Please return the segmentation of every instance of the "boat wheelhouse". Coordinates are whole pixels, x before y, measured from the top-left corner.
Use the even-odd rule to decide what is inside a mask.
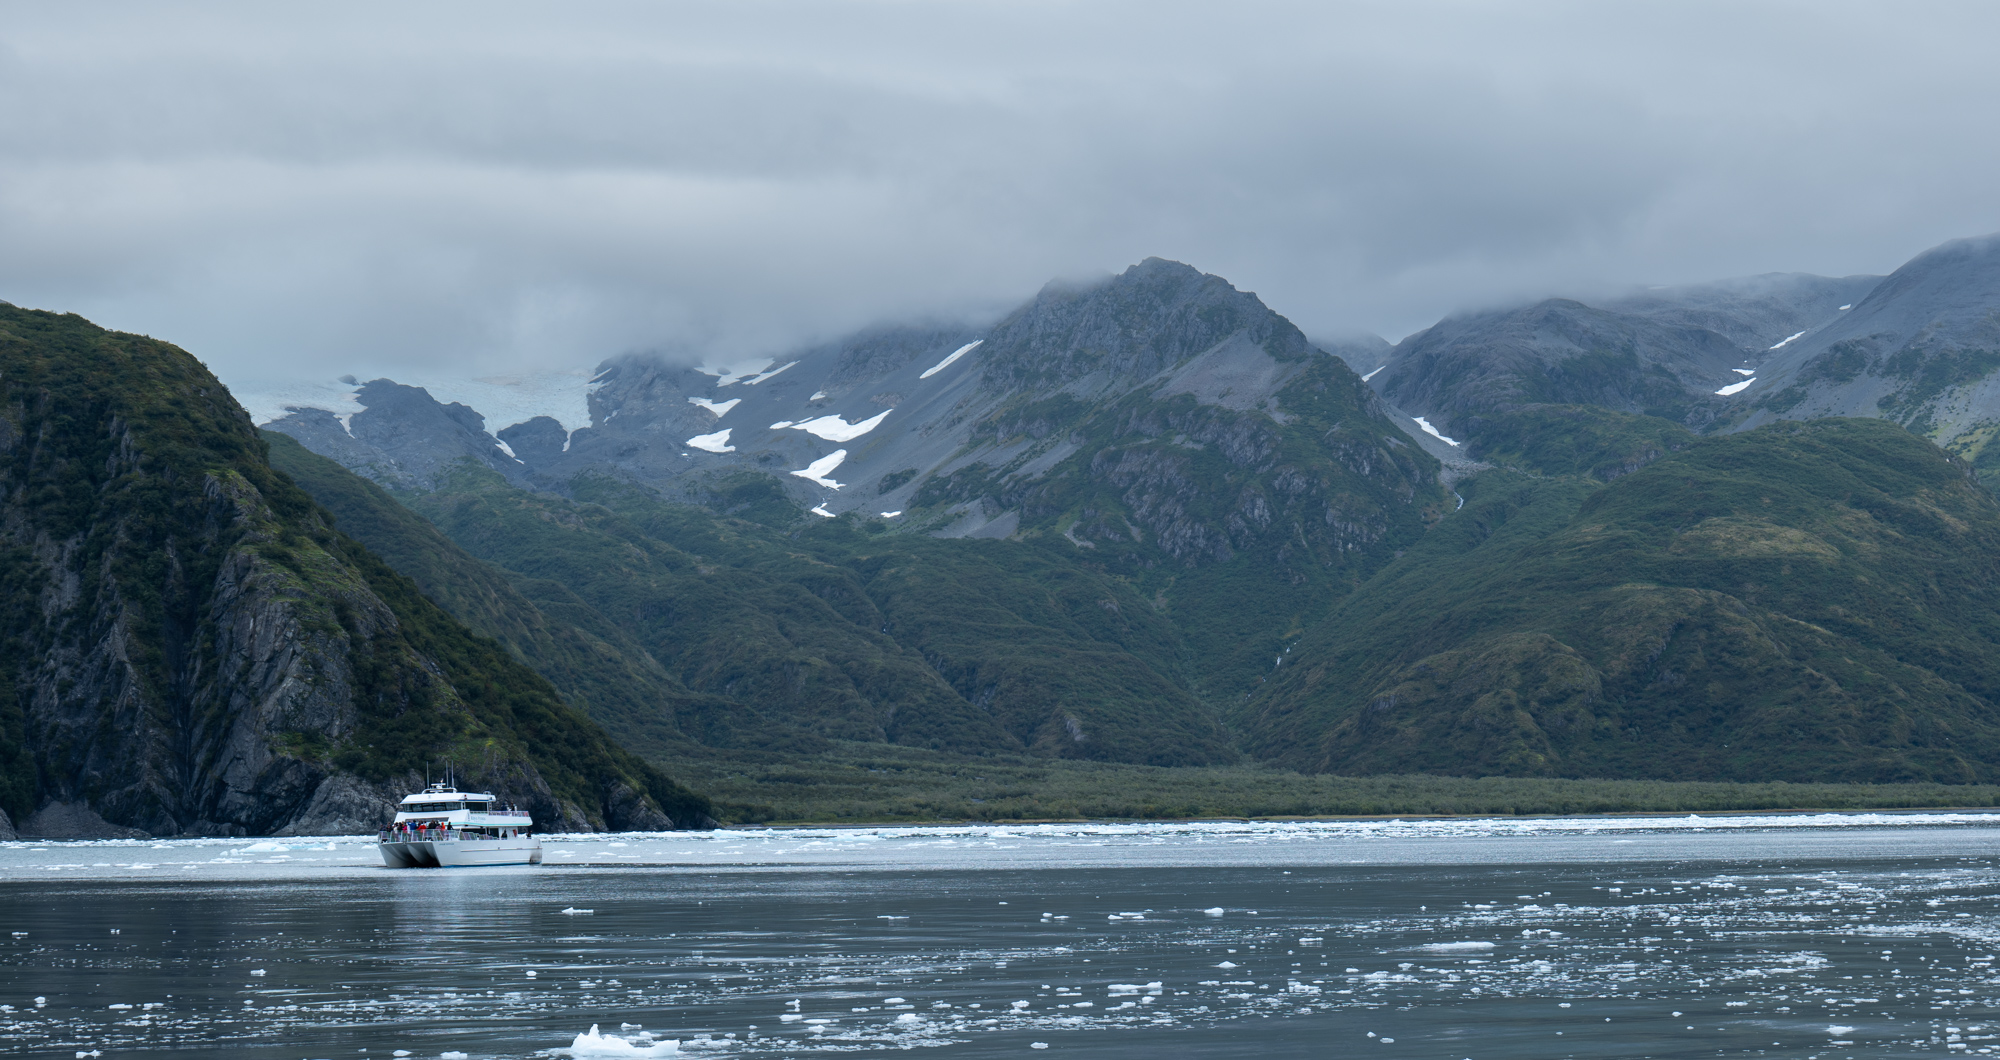
[[[532,820],[525,810],[503,805],[489,793],[460,792],[451,784],[434,784],[403,799],[393,823],[378,835],[378,845],[385,865],[392,868],[540,864],[542,857],[539,841],[532,833]]]

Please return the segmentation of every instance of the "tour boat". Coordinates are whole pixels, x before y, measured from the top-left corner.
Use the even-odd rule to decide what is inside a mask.
[[[532,820],[525,810],[500,806],[491,794],[459,792],[451,784],[434,784],[403,799],[392,826],[378,834],[378,846],[387,868],[541,864],[542,856],[539,840],[531,834]]]

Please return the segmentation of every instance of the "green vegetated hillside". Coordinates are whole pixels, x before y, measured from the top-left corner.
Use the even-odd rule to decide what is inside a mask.
[[[2000,771],[2000,508],[1964,467],[1924,440],[1881,420],[1828,419],[1690,441],[1650,465],[1600,486],[1588,477],[1540,478],[1490,471],[1458,484],[1467,506],[1345,602],[1292,653],[1242,715],[1247,747],[1261,756],[1308,771],[1735,780],[1988,782]]]
[[[1159,780],[1115,764],[1232,766],[1186,776],[1207,794],[1177,803],[1191,813],[1427,811],[1504,802],[1518,811],[1849,805],[1824,789],[1687,788],[1487,791],[1469,803],[1433,789],[1328,789],[1296,773],[1612,778],[1723,782],[1990,783],[1996,757],[1991,638],[2000,633],[1995,504],[1945,453],[1886,422],[1834,420],[1700,439],[1665,421],[1597,409],[1543,406],[1506,455],[1518,470],[1491,470],[1456,483],[1466,502],[1301,634],[1249,699],[1217,708],[1193,694],[1188,632],[1137,578],[1057,533],[1015,541],[960,541],[894,534],[883,521],[807,518],[749,475],[720,490],[754,520],[718,516],[600,476],[577,481],[573,500],[526,492],[468,464],[435,492],[402,497],[445,532],[426,548],[499,572],[533,613],[575,608],[628,647],[595,657],[648,668],[666,709],[614,715],[579,684],[564,689],[650,754],[717,787],[738,819],[864,819],[947,815],[1004,819],[1118,811],[1167,815]],[[1047,758],[1101,763],[1035,774],[1067,795],[1024,789],[997,798],[965,778]],[[363,537],[393,532],[409,514],[377,490],[369,507],[342,507],[343,526]],[[920,793],[897,789],[877,758],[935,754]],[[1884,804],[1984,804],[1976,794],[1886,788],[1869,797]],[[864,758],[885,788],[873,798],[849,792],[868,778],[821,773]],[[518,644],[515,651],[562,683],[557,666]],[[313,488],[352,478],[321,461]],[[1236,620],[1271,625],[1248,596]],[[476,627],[491,621],[463,600],[453,608]],[[287,468],[313,459],[279,445]],[[1122,783],[1155,793],[1120,801]]]
[[[1054,756],[1176,764],[1233,760],[1227,735],[1184,686],[1180,643],[1171,625],[1121,580],[1076,565],[1068,542],[946,541],[886,534],[884,524],[846,519],[781,530],[659,500],[645,491],[598,477],[577,482],[573,500],[516,489],[489,472],[465,464],[436,491],[404,498],[452,539],[448,544],[505,571],[513,589],[545,617],[580,604],[594,624],[621,631],[670,688],[651,717],[615,715],[573,683],[571,697],[644,745],[660,750],[685,744],[817,752],[834,740],[893,743],[970,753],[1027,750]],[[378,503],[342,508],[343,525],[361,537],[406,535],[397,510]],[[328,497],[347,473],[321,460],[303,480]],[[557,667],[517,647],[522,657],[562,684]],[[456,613],[477,626],[492,620],[464,601]],[[304,470],[312,454],[280,448],[281,458]]]
[[[272,468],[250,419],[202,364],[169,343],[99,329],[81,318],[0,305],[0,579],[11,602],[0,623],[0,807],[28,834],[188,833],[233,834],[373,828],[429,764],[456,764],[464,778],[531,805],[550,826],[660,826],[703,821],[708,804],[609,739],[538,676],[440,610],[415,584],[338,530],[308,494]]]

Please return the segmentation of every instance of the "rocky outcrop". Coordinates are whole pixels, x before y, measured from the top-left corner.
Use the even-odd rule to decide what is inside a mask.
[[[362,410],[343,417],[323,408],[293,407],[272,426],[356,472],[391,488],[429,490],[445,470],[467,459],[489,466],[516,482],[527,480],[527,465],[507,451],[486,429],[483,415],[461,403],[439,403],[424,389],[380,379],[356,386],[353,398]]]
[[[602,828],[607,810],[597,789],[621,781],[676,805],[686,793],[618,751],[535,676],[457,625],[357,544],[339,534],[310,498],[271,468],[249,418],[196,360],[166,343],[99,330],[80,319],[0,307],[0,575],[17,607],[0,619],[0,694],[21,729],[0,728],[0,760],[33,760],[33,785],[7,787],[23,833],[37,835],[229,835],[373,829],[422,761],[459,762],[555,827]],[[551,783],[534,744],[550,740],[590,749],[584,770],[573,756]]]

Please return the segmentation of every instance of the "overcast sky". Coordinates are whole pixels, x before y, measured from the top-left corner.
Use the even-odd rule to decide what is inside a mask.
[[[1097,275],[1158,254],[1225,276],[1319,336],[1357,328],[1397,338],[1454,309],[1528,296],[1776,271],[1883,272],[1942,239],[1999,230],[2000,4],[1564,3],[780,2],[56,4],[0,2],[0,298],[177,341],[226,379],[575,366],[637,348],[730,362],[888,317],[997,313],[1052,278]]]

